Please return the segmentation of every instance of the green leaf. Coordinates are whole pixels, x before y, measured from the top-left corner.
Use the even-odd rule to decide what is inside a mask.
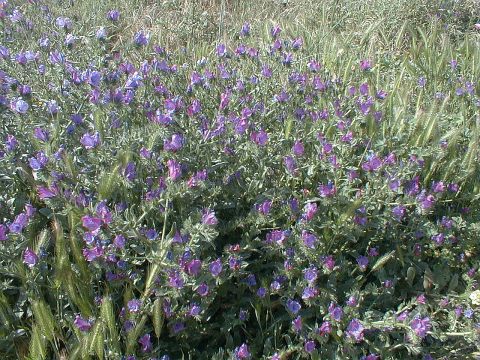
[[[376,271],[382,268],[389,260],[393,258],[396,252],[397,251],[393,250],[392,251],[386,254],[379,258],[373,266],[372,265],[371,272],[372,272]]]

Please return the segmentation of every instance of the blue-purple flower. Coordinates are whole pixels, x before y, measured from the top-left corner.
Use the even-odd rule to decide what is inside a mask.
[[[9,227],[9,231],[12,233],[21,233],[26,226],[27,226],[29,219],[29,218],[26,213],[21,213],[16,216],[15,220],[11,223]]]
[[[82,217],[82,223],[84,227],[90,231],[94,232],[98,230],[99,230],[102,225],[103,222],[101,218],[96,217],[88,215],[86,215]]]
[[[150,334],[145,334],[138,341],[141,346],[141,351],[145,353],[147,352],[151,352],[153,348],[153,345],[150,338]]]
[[[308,353],[310,354],[311,353],[316,349],[316,346],[315,341],[311,340],[309,340],[305,342],[304,346],[304,350]]]
[[[4,224],[0,224],[0,241],[6,241],[8,239],[7,236],[8,228]]]
[[[34,130],[34,137],[43,142],[45,142],[49,141],[49,132],[46,130],[39,127],[36,127]]]
[[[24,252],[23,258],[23,262],[30,268],[34,267],[37,263],[39,259],[38,255],[32,250],[31,249],[27,247],[25,251]]]
[[[17,99],[16,101],[12,102],[12,110],[20,114],[24,114],[28,111],[29,107],[28,103],[21,99]]]
[[[100,137],[99,132],[95,132],[94,134],[86,133],[81,137],[80,142],[85,148],[86,149],[92,149],[96,147],[100,144]]]
[[[138,31],[134,36],[134,41],[135,45],[140,46],[144,46],[148,45],[150,34],[143,31]]]
[[[201,220],[203,225],[207,225],[211,226],[216,225],[218,224],[218,220],[215,215],[215,212],[212,210],[208,209],[204,209],[202,212],[202,216]]]
[[[167,162],[167,165],[169,174],[169,178],[173,181],[175,181],[179,179],[182,175],[182,173],[181,164],[177,161],[173,159],[169,159]]]
[[[301,310],[301,306],[299,302],[298,302],[294,300],[290,299],[286,301],[286,306],[288,310],[288,311],[295,315]]]
[[[346,332],[345,332],[347,337],[351,339],[355,342],[361,342],[364,338],[364,331],[365,329],[361,322],[357,319],[352,319],[347,327]]]
[[[107,19],[113,22],[114,22],[118,21],[120,16],[120,12],[117,10],[109,10],[107,14]]]
[[[428,331],[430,331],[431,327],[431,323],[429,318],[427,317],[421,318],[417,316],[410,322],[410,326],[411,328],[418,337],[422,338],[426,337]]]
[[[357,259],[357,263],[361,271],[365,271],[368,265],[369,261],[368,257],[364,256],[359,256]]]
[[[247,344],[243,343],[241,346],[236,348],[234,352],[235,358],[238,360],[245,359],[249,359],[251,356],[249,349]]]
[[[329,316],[330,314],[331,318],[337,321],[339,321],[342,319],[343,315],[343,311],[342,307],[333,302],[331,302],[328,308]]]
[[[209,270],[213,277],[218,277],[222,271],[223,268],[222,265],[221,259],[218,259],[209,264]]]
[[[77,314],[74,321],[74,324],[80,331],[85,332],[89,331],[91,329],[92,325],[92,323],[86,319],[81,316]]]

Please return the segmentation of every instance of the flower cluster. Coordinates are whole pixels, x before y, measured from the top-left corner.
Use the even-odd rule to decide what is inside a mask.
[[[334,61],[327,54],[317,55],[303,38],[273,25],[264,41],[257,41],[254,27],[245,22],[235,33],[236,40],[215,44],[207,56],[196,62],[181,63],[182,54],[156,44],[155,35],[146,29],[135,32],[126,46],[114,51],[126,15],[113,8],[106,13],[101,27],[89,32],[68,16],[57,16],[38,0],[18,7],[0,0],[0,17],[7,41],[0,45],[0,116],[2,123],[0,154],[0,231],[2,291],[0,302],[6,321],[0,329],[11,340],[28,330],[35,356],[47,358],[63,345],[70,354],[143,360],[160,353],[169,353],[161,358],[190,358],[282,359],[291,357],[367,359],[406,358],[412,354],[444,356],[446,349],[478,347],[478,235],[478,124],[473,123],[479,112],[478,73],[472,70],[472,54],[436,63],[435,72],[444,74],[444,82],[423,71],[422,58],[368,58],[356,52]],[[32,32],[33,42],[24,45],[21,41]],[[462,118],[460,130],[451,121]],[[465,334],[452,341],[450,334]],[[43,31],[30,31],[35,24]]]

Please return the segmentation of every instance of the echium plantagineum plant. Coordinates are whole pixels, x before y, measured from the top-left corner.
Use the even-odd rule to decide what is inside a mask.
[[[4,37],[0,46],[1,81],[0,232],[2,291],[0,298],[0,349],[11,357],[28,355],[32,359],[46,359],[67,354],[68,358],[153,359],[205,358],[260,359],[336,358],[361,359],[439,358],[449,354],[478,351],[479,335],[478,245],[479,227],[474,179],[479,152],[470,142],[480,130],[471,124],[453,140],[443,137],[450,125],[442,123],[437,133],[405,123],[404,134],[395,134],[395,101],[387,77],[373,59],[355,58],[355,68],[342,79],[334,65],[323,64],[323,54],[309,53],[301,37],[290,36],[277,25],[272,28],[267,42],[257,41],[248,22],[242,26],[236,42],[214,46],[211,55],[197,62],[176,64],[176,54],[154,44],[154,38],[147,30],[136,33],[127,49],[113,52],[111,44],[119,30],[118,21],[124,16],[114,9],[105,14],[104,26],[89,33],[69,17],[54,15],[45,4],[33,0],[19,7],[3,0],[0,11]],[[466,80],[451,66],[443,95],[434,94],[427,80],[410,79],[413,105],[421,95],[435,108],[460,109],[465,120],[478,113],[478,79]],[[408,106],[404,117],[416,115]],[[31,41],[23,44],[27,32]]]

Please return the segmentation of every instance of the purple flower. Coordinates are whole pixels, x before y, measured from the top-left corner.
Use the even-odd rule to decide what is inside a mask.
[[[404,311],[398,315],[396,319],[398,320],[396,321],[403,321],[408,317],[409,313],[408,311]]]
[[[76,40],[76,38],[75,36],[71,34],[67,34],[65,38],[64,44],[67,46],[73,46]]]
[[[29,164],[32,169],[33,170],[37,171],[43,169],[48,162],[48,158],[43,151],[39,151],[36,155],[36,157],[33,157],[29,159]]]
[[[316,346],[315,341],[311,340],[309,340],[305,342],[304,346],[304,350],[308,353],[310,354],[311,353],[315,350]]]
[[[101,26],[103,27],[98,28],[96,32],[96,38],[99,40],[105,40],[107,37],[107,32],[105,28],[105,27]]]
[[[184,138],[182,134],[173,134],[170,140],[164,140],[164,150],[166,151],[170,151],[175,152],[181,149],[183,145],[184,141]]]
[[[123,172],[124,177],[129,181],[131,182],[131,181],[135,180],[136,176],[137,176],[135,164],[132,162],[128,162]]]
[[[258,297],[263,298],[266,296],[266,292],[267,292],[266,288],[262,287],[260,287],[257,291],[256,293]]]
[[[215,215],[215,212],[209,209],[204,209],[202,212],[202,216],[201,220],[203,225],[210,225],[212,226],[218,224],[218,220]]]
[[[216,48],[216,52],[218,57],[222,57],[226,56],[227,52],[227,50],[225,44],[219,44]]]
[[[359,256],[357,259],[357,263],[359,266],[361,270],[361,271],[365,271],[368,265],[369,261],[368,257],[364,256]]]
[[[235,349],[235,358],[238,359],[247,359],[251,357],[251,355],[249,351],[248,346],[247,344],[243,343],[241,346]]]
[[[379,254],[378,249],[377,247],[373,247],[368,250],[368,256],[373,257],[378,256]]]
[[[154,240],[158,235],[158,234],[155,229],[151,228],[153,229],[150,229],[146,230],[145,235],[148,240]]]
[[[431,328],[431,323],[429,318],[428,317],[424,317],[423,319],[417,316],[410,322],[410,326],[414,333],[421,338],[425,338],[427,334],[427,333]]]
[[[302,142],[297,140],[294,144],[292,148],[292,150],[296,157],[297,156],[301,156],[303,155],[305,150]]]
[[[434,182],[432,185],[432,191],[435,193],[441,193],[445,191],[446,189],[446,188],[445,184],[441,181],[437,182]]]
[[[287,170],[289,174],[294,175],[296,175],[298,171],[297,170],[297,164],[295,160],[292,156],[288,156],[284,157],[284,163]]]
[[[270,78],[272,76],[272,72],[271,68],[266,65],[263,65],[262,68],[261,72],[262,76],[266,78]]]
[[[436,201],[434,196],[430,194],[428,195],[425,194],[425,191],[421,191],[423,192],[417,197],[417,202],[418,200],[422,209],[422,210],[426,210],[431,209],[434,205]]]
[[[209,288],[207,284],[203,283],[201,284],[200,284],[196,291],[202,297],[207,296],[209,291]],[[211,269],[210,270],[211,272]]]
[[[100,229],[101,226],[103,222],[101,218],[95,217],[88,215],[86,215],[82,217],[82,223],[84,227],[90,231],[94,232]]]
[[[279,245],[283,245],[289,234],[287,231],[277,230],[272,230],[272,231],[266,234],[266,241],[269,245],[270,244],[274,242],[278,244]]]
[[[193,259],[185,264],[185,270],[189,275],[196,276],[200,273],[202,264],[201,260],[195,259]]]
[[[131,313],[135,313],[139,312],[141,308],[142,302],[140,299],[135,299],[128,301],[127,306],[129,310]]]
[[[57,189],[55,188],[50,188],[42,186],[37,186],[37,190],[39,198],[42,200],[48,199],[57,196]]]
[[[121,235],[116,235],[113,241],[113,245],[118,248],[121,249],[125,247],[126,240],[124,236],[120,234]]]
[[[294,300],[290,299],[288,300],[287,301],[286,306],[288,310],[289,311],[293,314],[295,315],[300,311],[301,307],[300,303]]]
[[[181,322],[175,322],[172,327],[172,331],[175,335],[176,334],[184,330],[185,328],[185,323]]]
[[[88,262],[92,262],[93,261],[97,258],[103,256],[104,252],[103,248],[99,246],[96,246],[90,249],[84,248],[83,250],[83,254],[85,258]]]
[[[242,261],[240,258],[235,258],[234,256],[230,256],[229,259],[229,266],[232,271],[236,271],[240,269]]]
[[[145,46],[148,44],[149,40],[150,34],[146,33],[142,31],[138,31],[134,36],[134,41],[135,45],[139,46]]]
[[[213,277],[218,277],[222,271],[222,264],[221,259],[218,259],[209,264],[209,270],[211,273]]]
[[[9,152],[14,151],[18,144],[18,142],[15,137],[14,135],[8,134],[7,137],[5,144],[5,148],[7,152]]]
[[[426,78],[422,76],[422,78],[421,76],[418,80],[418,86],[422,88],[424,88],[427,82],[427,79]]]
[[[170,286],[176,289],[180,289],[183,288],[184,284],[184,281],[181,275],[178,271],[174,270],[170,272],[168,282]]]
[[[308,221],[312,220],[317,211],[318,207],[316,203],[307,203],[304,208],[304,213],[303,217]]]
[[[425,294],[421,294],[417,296],[416,300],[418,304],[422,304],[422,305],[426,304],[427,298],[426,300]]]
[[[297,316],[292,322],[292,325],[296,333],[301,331],[303,326],[302,321],[302,320],[301,316]]]
[[[352,307],[356,307],[358,304],[357,298],[356,297],[352,295],[353,296],[350,296],[346,302],[347,306]]]
[[[272,204],[272,200],[266,200],[262,203],[257,205],[256,208],[256,209],[260,214],[265,215],[269,214]]]
[[[7,228],[4,224],[0,224],[0,241],[4,241],[7,240],[7,233],[8,229]]]
[[[91,322],[90,322],[79,315],[76,315],[74,322],[74,325],[81,331],[86,332],[90,330],[92,326]]]
[[[284,90],[283,89],[280,93],[280,94],[275,95],[275,98],[277,102],[282,103],[287,103],[290,98],[290,97],[286,91]]]
[[[318,188],[318,192],[321,197],[331,197],[335,195],[336,193],[336,188],[334,184],[330,181],[325,185],[326,184],[320,184]]]
[[[43,142],[47,142],[49,139],[49,132],[39,127],[36,127],[34,130],[34,137]]]
[[[250,24],[247,22],[245,22],[242,26],[241,30],[240,31],[240,35],[243,36],[248,36],[250,33]]]
[[[365,171],[374,172],[378,170],[379,170],[382,165],[382,160],[378,157],[376,155],[372,155],[368,161],[363,163],[362,165],[362,169]]]
[[[330,334],[332,330],[332,326],[330,322],[328,321],[324,321],[318,330],[319,331],[317,331],[320,336],[322,336],[326,334]]]
[[[276,25],[271,28],[271,36],[274,38],[276,38],[280,33],[282,31],[279,25]]]
[[[401,221],[405,215],[406,214],[406,210],[405,206],[401,205],[398,205],[392,209],[392,214],[394,218],[398,221]]]
[[[257,132],[255,131],[252,132],[250,137],[252,141],[256,143],[258,145],[262,146],[266,145],[266,144],[268,140],[268,134],[263,130],[261,130]]]
[[[9,225],[9,231],[12,233],[21,233],[28,223],[29,219],[26,213],[21,213],[16,216],[16,217],[13,223]]]
[[[441,245],[445,242],[445,234],[441,233],[437,233],[439,234],[432,235],[431,239],[438,245],[440,246]]]
[[[120,12],[117,10],[109,10],[107,14],[107,19],[111,21],[115,22],[119,20]]]
[[[343,315],[343,311],[342,307],[338,306],[336,303],[332,302],[331,302],[328,308],[329,316],[330,314],[331,318],[337,321],[339,321],[342,319]]]
[[[311,265],[308,269],[304,270],[304,279],[310,284],[314,283],[316,280],[318,276],[318,271],[316,267],[312,266]]]
[[[176,181],[177,180],[181,177],[182,173],[182,171],[180,163],[175,160],[171,159],[170,158],[167,162],[167,165],[169,173],[169,177],[172,181]]]
[[[37,263],[39,259],[36,253],[31,250],[31,249],[27,247],[24,253],[23,258],[23,262],[30,268],[34,267]]]
[[[305,230],[303,230],[301,235],[303,242],[305,246],[311,249],[314,249],[318,239],[317,238],[314,234],[310,233]]]
[[[301,38],[295,38],[294,40],[293,38],[291,45],[294,50],[296,50],[300,49],[303,45],[303,39]]]
[[[370,60],[368,59],[363,59],[361,60],[360,61],[360,68],[363,72],[364,71],[371,69],[372,65]]]
[[[17,99],[16,101],[12,103],[12,110],[18,112],[16,113],[24,114],[28,111],[29,107],[28,103],[21,99]]]
[[[86,149],[92,149],[96,147],[100,144],[100,136],[98,131],[92,135],[88,133],[86,133],[81,137],[80,142],[85,148]]]
[[[378,99],[382,100],[386,98],[388,94],[387,93],[387,92],[383,90],[378,90],[380,91],[377,91],[376,95],[377,99]]]
[[[308,300],[313,298],[317,296],[319,292],[317,288],[313,287],[305,287],[302,293],[302,299],[304,300]]]
[[[361,322],[357,319],[352,319],[349,324],[346,331],[346,336],[352,339],[356,342],[361,342],[364,338],[364,329],[365,329]]]
[[[66,17],[58,17],[56,20],[55,24],[60,28],[67,29],[67,30],[71,28],[72,26],[72,20]]]
[[[313,72],[318,72],[321,68],[321,64],[314,60],[310,60],[307,65],[309,70]]]
[[[332,255],[330,255],[322,259],[323,264],[327,270],[332,271],[335,267],[335,261]]]
[[[189,310],[188,315],[191,316],[197,316],[199,315],[201,311],[201,307],[197,304],[196,303],[192,303]]]
[[[150,338],[150,334],[146,334],[140,338],[139,341],[138,341],[141,346],[141,351],[145,353],[147,352],[151,352],[153,348],[153,346]]]

